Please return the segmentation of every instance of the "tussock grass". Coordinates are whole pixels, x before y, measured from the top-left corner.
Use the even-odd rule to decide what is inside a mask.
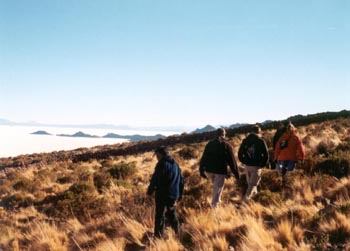
[[[4,176],[0,176],[0,250],[10,250],[105,251],[117,250],[172,251],[201,251],[234,250],[238,251],[263,250],[298,251],[321,250],[345,250],[350,241],[350,179],[348,171],[350,156],[349,119],[297,128],[305,144],[307,155],[306,163],[295,172],[287,174],[287,186],[283,187],[280,178],[275,170],[263,169],[258,195],[245,205],[238,205],[244,192],[244,182],[237,182],[232,178],[226,180],[221,205],[215,209],[210,208],[212,186],[211,182],[201,179],[198,172],[200,158],[206,142],[195,143],[188,145],[181,144],[171,147],[170,152],[179,163],[186,180],[185,193],[182,200],[176,205],[181,227],[180,235],[176,235],[168,227],[164,238],[158,239],[152,238],[155,202],[146,198],[145,193],[150,177],[153,172],[156,160],[152,152],[114,157],[110,156],[105,159],[74,163],[70,159],[48,164],[49,154],[33,156],[44,160],[39,166],[29,165],[20,171],[10,170]],[[229,138],[236,152],[245,134],[239,134]],[[28,156],[19,156],[7,162],[17,162],[22,167],[28,160]],[[272,141],[274,130],[267,130],[263,133],[269,145]],[[76,152],[88,152],[88,149],[81,149]],[[60,153],[67,157],[69,153]]]

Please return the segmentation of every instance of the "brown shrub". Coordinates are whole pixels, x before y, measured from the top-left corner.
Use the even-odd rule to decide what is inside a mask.
[[[109,203],[103,198],[98,197],[97,191],[96,191],[94,186],[90,183],[83,182],[74,184],[67,190],[61,194],[52,198],[51,197],[52,205],[48,208],[44,208],[44,210],[48,215],[53,216],[58,216],[66,219],[68,218],[75,217],[83,222],[87,222],[92,218],[101,215],[105,214],[109,209]],[[47,199],[46,202],[50,202]]]
[[[330,157],[322,161],[315,165],[314,172],[317,172],[330,175],[339,178],[349,176],[350,172],[350,159],[349,152],[345,152],[339,151],[333,153]]]
[[[253,198],[253,200],[260,203],[265,206],[272,204],[277,206],[282,204],[282,198],[280,194],[281,193],[272,192],[269,190],[262,190],[256,194]]]
[[[120,163],[116,164],[111,168],[108,171],[110,175],[114,178],[119,179],[126,179],[131,177],[135,175],[137,171],[136,164],[136,162],[130,162],[128,163],[123,161]]]
[[[187,146],[183,147],[180,151],[178,151],[179,156],[184,159],[187,160],[193,159],[197,158],[199,154],[198,151],[195,147],[191,146]]]
[[[272,170],[264,169],[263,170],[261,177],[260,185],[259,185],[262,190],[268,190],[272,192],[277,192],[282,190],[282,180],[277,171],[276,170]]]
[[[23,192],[18,192],[11,195],[6,196],[2,199],[1,204],[7,209],[14,209],[22,207],[27,207],[33,205],[33,201],[34,201],[32,196]]]
[[[108,188],[111,184],[112,180],[112,176],[107,172],[101,171],[103,172],[99,172],[95,173],[93,178],[94,184],[97,189],[99,193],[103,193],[102,192],[104,188]]]

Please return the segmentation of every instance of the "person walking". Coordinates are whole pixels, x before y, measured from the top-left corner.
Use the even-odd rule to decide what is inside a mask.
[[[278,140],[275,149],[274,153],[274,157],[276,162],[276,168],[282,178],[282,184],[285,185],[285,176],[288,171],[292,171],[295,169],[297,161],[303,162],[305,157],[305,152],[303,144],[300,138],[297,133],[295,126],[290,122],[286,127],[286,130]]]
[[[156,165],[155,170],[151,178],[149,186],[148,185],[147,195],[151,196],[155,190],[155,199],[156,205],[155,220],[154,233],[155,237],[162,237],[164,232],[165,224],[165,217],[169,223],[176,234],[180,233],[179,232],[179,222],[176,214],[175,205],[176,200],[180,200],[183,194],[184,186],[184,180],[182,175],[181,170],[178,165],[175,161],[169,154],[168,150],[164,147],[159,147],[155,150],[155,154],[158,161]]]
[[[229,165],[231,170],[234,175],[236,179],[239,179],[239,173],[237,167],[236,161],[233,152],[233,148],[231,144],[225,140],[226,132],[224,128],[219,128],[216,132],[216,139],[209,141],[205,148],[202,156],[200,162],[200,174],[202,178],[208,178],[212,181],[213,185],[211,207],[215,209],[221,201],[221,197],[224,185],[225,180],[228,176],[227,165]]]
[[[261,128],[257,125],[252,128],[252,132],[243,140],[240,146],[238,153],[238,157],[240,162],[244,164],[246,178],[248,186],[247,190],[243,198],[243,202],[246,202],[251,199],[251,197],[257,193],[257,187],[260,181],[261,177],[261,168],[267,166],[269,159],[269,155],[267,146],[265,140],[261,138]]]

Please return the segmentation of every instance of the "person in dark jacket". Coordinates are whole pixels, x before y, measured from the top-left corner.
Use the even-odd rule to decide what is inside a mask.
[[[183,193],[184,187],[184,180],[182,175],[181,170],[178,165],[175,161],[169,154],[165,147],[160,147],[155,150],[155,152],[158,162],[155,168],[155,170],[151,178],[147,193],[150,197],[155,190],[155,200],[156,204],[155,221],[154,235],[157,237],[161,237],[164,231],[165,225],[165,216],[175,232],[178,233],[179,229],[179,222],[176,214],[175,207],[175,202],[181,199]]]
[[[253,195],[257,193],[257,187],[260,181],[261,177],[261,168],[267,166],[269,158],[268,149],[265,141],[261,137],[261,128],[257,125],[252,128],[252,132],[243,140],[239,149],[238,156],[240,162],[244,164],[245,169],[245,173],[248,186],[247,190],[243,199],[243,202],[247,202]]]
[[[206,178],[210,178],[213,183],[213,190],[211,206],[214,208],[221,202],[221,197],[223,189],[225,178],[228,177],[227,166],[228,164],[232,172],[237,179],[239,179],[239,175],[235,158],[233,152],[233,148],[229,142],[225,141],[226,131],[222,128],[217,129],[217,135],[216,139],[209,141],[205,148],[202,157],[200,161],[200,173],[201,177]]]

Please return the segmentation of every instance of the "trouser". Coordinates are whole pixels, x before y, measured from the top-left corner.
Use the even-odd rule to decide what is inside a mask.
[[[296,161],[290,160],[277,160],[276,164],[276,168],[280,176],[282,176],[282,179],[284,179],[284,177],[288,170],[289,171],[293,171],[295,169],[296,165]]]
[[[261,177],[261,169],[258,168],[260,167],[252,166],[247,166],[246,164],[245,169],[245,173],[248,186],[247,190],[243,199],[243,201],[247,201],[252,198],[251,197],[257,193],[257,187],[260,181]]]
[[[175,207],[174,205],[176,200],[170,199],[164,199],[156,198],[156,205],[155,220],[155,224],[154,235],[157,237],[161,237],[164,231],[165,225],[165,218],[167,221],[173,229],[176,234],[178,234],[179,230],[179,222],[176,213]]]
[[[206,173],[209,179],[211,179],[211,180],[213,184],[213,189],[212,198],[211,207],[214,208],[221,202],[221,197],[224,185],[224,180],[225,182],[226,175],[222,174],[218,174],[207,172]]]

